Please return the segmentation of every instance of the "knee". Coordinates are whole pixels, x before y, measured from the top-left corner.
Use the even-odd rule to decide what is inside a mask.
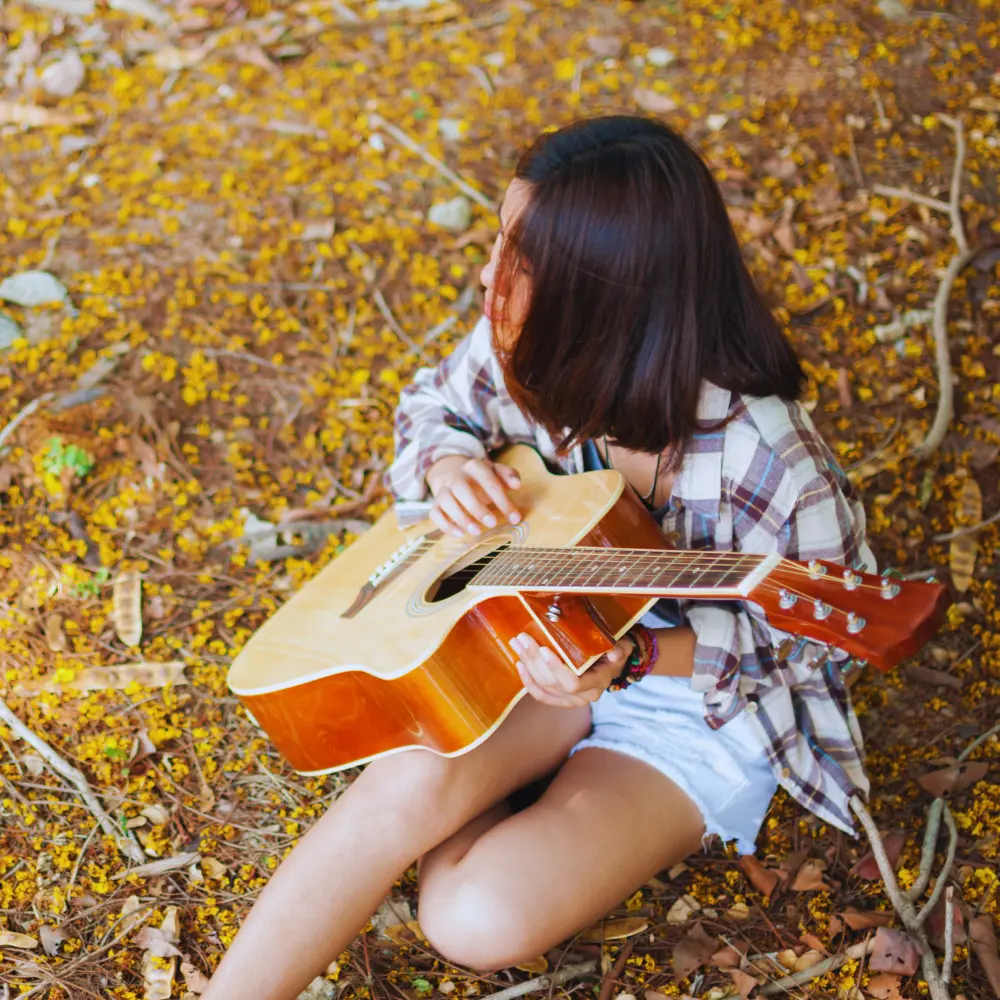
[[[431,946],[450,962],[480,971],[501,969],[536,958],[547,945],[541,941],[538,932],[525,910],[497,882],[465,880],[436,886],[429,891],[421,891],[419,906],[420,927]]]

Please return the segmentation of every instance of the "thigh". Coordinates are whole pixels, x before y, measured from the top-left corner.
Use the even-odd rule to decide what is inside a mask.
[[[368,765],[343,798],[377,804],[389,823],[420,828],[415,858],[455,833],[459,828],[523,786],[558,769],[576,743],[590,731],[590,708],[569,709],[549,707],[525,696],[489,738],[469,752],[450,759],[424,750],[413,750],[381,758]]]
[[[447,842],[426,857],[421,875],[421,926],[431,941],[450,959],[492,969],[536,956],[603,916],[653,875],[698,850],[705,826],[698,808],[668,777],[641,761],[608,750],[583,749],[566,763],[539,801],[520,813],[502,819],[483,831],[457,858]]]

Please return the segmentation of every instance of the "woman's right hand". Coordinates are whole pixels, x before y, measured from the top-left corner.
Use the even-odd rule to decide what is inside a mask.
[[[520,476],[511,467],[485,459],[470,459],[466,456],[452,455],[440,459],[432,465],[426,476],[426,481],[435,501],[429,516],[441,530],[458,537],[481,534],[482,529],[496,527],[498,520],[490,505],[512,524],[520,523],[520,514],[507,495],[509,490],[516,490],[520,485]]]

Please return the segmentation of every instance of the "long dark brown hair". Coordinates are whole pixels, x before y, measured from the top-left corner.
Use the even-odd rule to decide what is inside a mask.
[[[513,344],[496,347],[511,396],[530,417],[554,434],[562,449],[604,434],[625,449],[655,454],[669,447],[675,468],[697,425],[697,406],[703,379],[742,394],[797,399],[804,375],[794,352],[749,275],[717,184],[696,151],[679,135],[658,121],[630,115],[587,119],[542,136],[520,157],[515,176],[531,185],[527,203],[506,231],[495,280],[501,299],[522,268],[530,275],[531,291],[525,321]]]

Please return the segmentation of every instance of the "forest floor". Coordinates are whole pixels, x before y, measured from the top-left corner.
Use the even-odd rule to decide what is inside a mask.
[[[498,204],[518,150],[544,127],[603,110],[647,110],[686,132],[710,158],[758,275],[807,364],[811,413],[861,491],[880,563],[952,583],[956,601],[944,630],[910,663],[886,675],[868,671],[852,689],[868,744],[871,804],[905,889],[916,881],[930,793],[948,790],[958,841],[948,881],[957,911],[952,994],[1000,996],[995,924],[1000,915],[1000,742],[985,740],[964,770],[938,768],[991,728],[1000,713],[1000,491],[996,480],[1000,450],[1000,31],[992,1],[674,0],[564,2],[455,0],[174,0],[8,0],[0,12],[0,371],[0,685],[9,723],[0,725],[0,976],[6,996],[154,998],[198,994],[259,890],[285,853],[353,776],[298,777],[248,719],[224,683],[229,662],[259,625],[388,505],[379,478],[391,455],[391,419],[399,388],[471,330],[481,304],[478,275],[494,237]],[[481,976],[443,962],[404,926],[415,896],[414,872],[312,995],[382,999],[485,995],[549,969],[596,960],[596,973],[538,990],[634,997],[748,995],[831,954],[835,968],[792,990],[801,997],[924,996],[914,960],[887,967],[884,953],[838,962],[894,916],[865,845],[823,825],[779,794],[760,837],[756,866],[717,846],[646,885],[600,927],[522,969]],[[967,151],[959,175],[962,230],[976,253],[955,282],[948,317],[955,414],[941,443],[918,452],[936,414],[940,381],[929,309],[957,242],[945,206],[879,192],[882,184],[948,203],[957,136],[943,115],[960,120]],[[60,761],[78,769],[98,799],[88,805]],[[444,227],[428,220],[431,206],[458,198]],[[929,938],[942,948],[943,906],[929,918]],[[25,743],[14,717],[45,742]]]

